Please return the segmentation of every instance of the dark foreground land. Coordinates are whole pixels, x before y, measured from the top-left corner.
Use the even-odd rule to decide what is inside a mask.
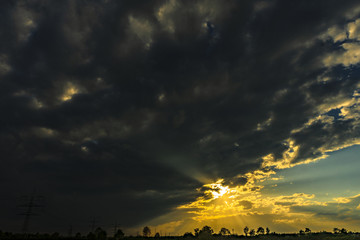
[[[213,235],[193,237],[176,236],[172,237],[171,236],[165,237],[127,237],[127,236],[120,238],[109,237],[105,237],[99,238],[90,236],[66,237],[54,234],[31,234],[27,235],[19,234],[3,234],[0,236],[0,240],[11,239],[47,239],[54,240],[52,239],[63,240],[310,240],[314,239],[318,240],[347,240],[360,239],[360,233],[344,234],[320,233],[313,233],[311,234],[302,235],[296,234],[275,234],[252,236],[239,236],[235,235],[227,236],[213,236]]]

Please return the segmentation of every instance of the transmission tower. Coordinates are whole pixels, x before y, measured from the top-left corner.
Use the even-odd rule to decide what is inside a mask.
[[[70,225],[68,231],[68,237],[72,237],[73,227],[74,226]]]
[[[117,221],[116,221],[114,225],[114,237],[116,233],[118,228]]]
[[[93,234],[97,223],[97,220],[94,218],[93,218],[90,224],[91,231]]]
[[[22,232],[25,234],[29,233],[28,232],[29,224],[31,215],[32,216],[38,216],[39,214],[33,212],[33,209],[38,207],[42,207],[44,206],[35,203],[36,200],[35,199],[34,195],[31,195],[28,203],[27,204],[19,205],[19,207],[27,208],[26,209],[26,211],[22,213],[19,214],[24,216],[24,220],[22,228]]]

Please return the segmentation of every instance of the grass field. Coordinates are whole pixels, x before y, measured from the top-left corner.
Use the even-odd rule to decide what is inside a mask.
[[[360,233],[335,234],[328,232],[320,232],[322,233],[298,234],[268,234],[252,236],[236,235],[231,235],[227,236],[206,234],[201,234],[198,236],[176,236],[158,237],[126,236],[118,238],[113,238],[115,237],[105,235],[101,236],[90,235],[86,235],[74,237],[70,237],[62,236],[58,234],[29,234],[25,235],[21,234],[4,233],[0,234],[0,240],[25,239],[37,239],[76,240],[313,240],[347,240],[360,239]]]

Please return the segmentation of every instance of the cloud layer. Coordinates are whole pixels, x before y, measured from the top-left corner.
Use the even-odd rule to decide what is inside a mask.
[[[263,173],[324,158],[326,153],[359,143],[359,98],[360,94],[359,67],[359,22],[360,6],[357,1],[319,1],[312,3],[305,1],[228,1],[226,5],[217,0],[181,1],[72,1],[49,2],[31,1],[1,1],[0,92],[0,109],[1,113],[0,146],[1,157],[0,170],[1,187],[8,196],[14,198],[33,189],[49,198],[46,214],[56,216],[62,220],[39,221],[39,228],[55,229],[65,221],[85,222],[95,216],[100,216],[105,221],[117,221],[124,226],[135,226],[167,213],[179,206],[193,202],[200,196],[196,189],[222,178],[231,186],[241,186],[252,180],[251,172],[258,170]],[[12,212],[8,210],[5,215],[17,225]]]

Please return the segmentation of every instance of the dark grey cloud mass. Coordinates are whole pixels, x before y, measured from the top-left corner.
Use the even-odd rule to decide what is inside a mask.
[[[71,223],[88,232],[88,223],[94,216],[105,224],[117,222],[124,227],[136,226],[170,211],[177,206],[194,200],[198,196],[197,189],[207,181],[223,178],[230,184],[243,184],[247,181],[240,175],[261,168],[264,156],[273,155],[272,167],[285,159],[286,152],[294,152],[293,146],[298,146],[297,155],[287,161],[295,163],[319,157],[326,151],[356,143],[359,135],[359,109],[357,104],[360,73],[355,56],[359,50],[357,32],[350,29],[350,24],[356,25],[360,12],[358,1],[212,1],[208,0],[190,1],[56,1],[0,1],[0,154],[0,184],[2,192],[0,225],[11,230],[20,230],[21,223],[14,200],[33,191],[45,196],[45,207],[39,210],[43,217],[34,218],[33,228],[39,231],[63,231]]]

